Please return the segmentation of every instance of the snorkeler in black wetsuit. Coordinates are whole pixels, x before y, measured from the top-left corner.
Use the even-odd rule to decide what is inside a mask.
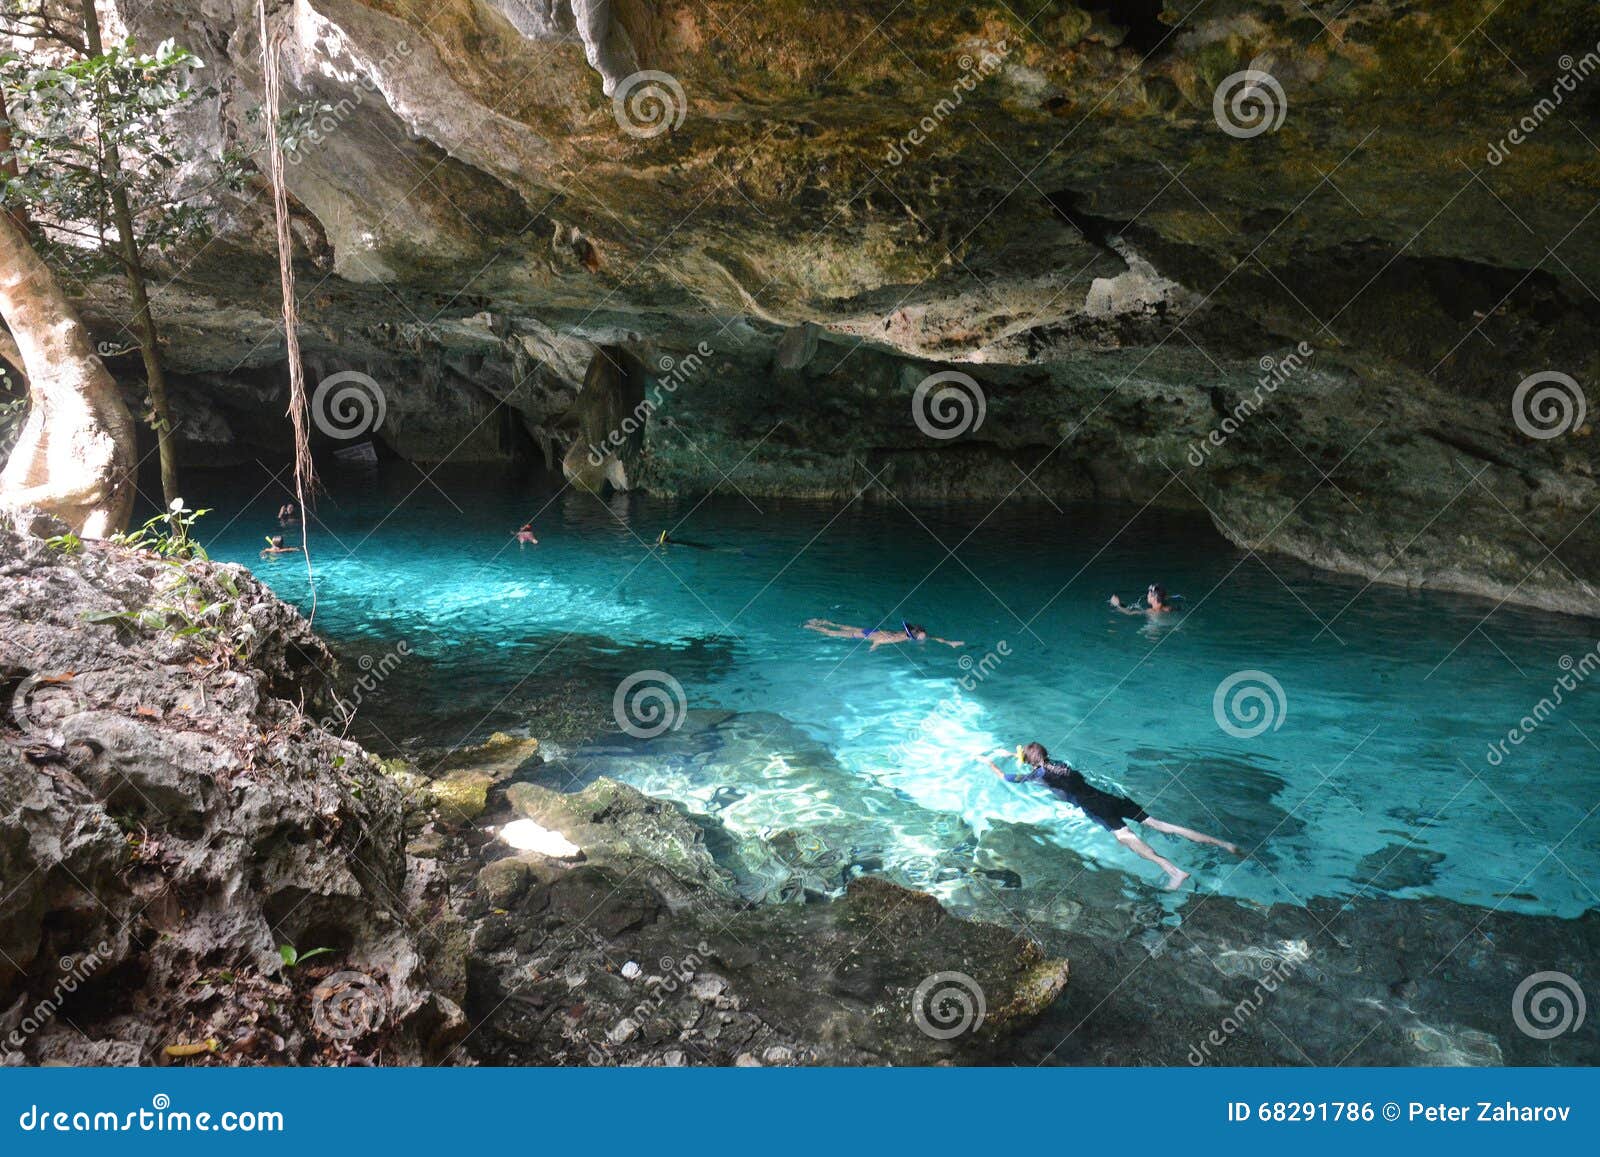
[[[1035,782],[1044,784],[1059,798],[1083,811],[1093,821],[1112,833],[1117,840],[1136,854],[1158,865],[1167,873],[1167,888],[1178,888],[1190,876],[1162,856],[1127,828],[1128,821],[1139,823],[1152,830],[1219,847],[1235,854],[1241,854],[1236,845],[1205,834],[1151,817],[1142,807],[1130,799],[1105,791],[1090,784],[1081,773],[1064,762],[1051,760],[1044,746],[1036,742],[1018,749],[1018,757],[1029,770],[1009,775],[990,759],[983,760],[1002,778],[1012,783]]]

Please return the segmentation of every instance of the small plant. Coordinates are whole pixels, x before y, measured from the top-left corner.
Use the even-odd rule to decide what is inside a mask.
[[[82,541],[76,534],[69,532],[68,533],[47,538],[44,543],[48,548],[62,554],[70,555],[79,553],[82,548]]]
[[[279,954],[286,968],[294,968],[319,955],[334,952],[331,947],[319,947],[301,953],[293,945],[284,944],[279,946]]]
[[[148,551],[164,558],[187,559],[204,559],[208,557],[203,547],[191,537],[192,527],[196,520],[209,513],[209,509],[191,510],[179,499],[174,499],[168,510],[152,518],[134,531],[112,535],[112,542],[130,549]]]

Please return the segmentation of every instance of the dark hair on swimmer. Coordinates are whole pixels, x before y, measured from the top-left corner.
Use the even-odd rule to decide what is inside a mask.
[[[912,623],[908,621],[903,621],[902,624],[904,630],[908,637],[919,640],[926,637],[927,633],[926,629],[921,625]]]
[[[1157,603],[1165,605],[1168,601],[1168,592],[1164,585],[1157,583],[1152,583],[1149,590],[1155,594]]]
[[[282,548],[285,536],[279,535],[275,536],[269,536],[269,545],[274,548]]]
[[[1029,766],[1037,767],[1048,761],[1048,751],[1043,745],[1037,742],[1031,742],[1024,747],[1022,752],[1024,760]]]

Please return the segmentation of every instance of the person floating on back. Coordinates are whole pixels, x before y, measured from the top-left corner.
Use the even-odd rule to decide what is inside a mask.
[[[300,552],[300,547],[286,546],[282,535],[266,536],[267,545],[260,553],[261,557]]]
[[[532,530],[531,523],[524,523],[515,534],[515,541],[524,545],[529,544],[538,545],[538,540],[534,535]]]
[[[1010,783],[1042,783],[1059,798],[1083,811],[1090,819],[1112,833],[1117,840],[1137,855],[1158,865],[1167,875],[1166,885],[1170,890],[1181,886],[1190,875],[1159,854],[1126,827],[1130,820],[1155,831],[1218,847],[1237,855],[1241,850],[1233,843],[1151,817],[1143,808],[1129,799],[1094,787],[1077,771],[1064,762],[1051,760],[1043,745],[1034,742],[1017,749],[1018,760],[1027,766],[1027,770],[1009,775],[990,759],[983,758],[995,772]]]
[[[1164,586],[1158,583],[1152,583],[1147,589],[1143,605],[1137,602],[1131,605],[1124,604],[1117,594],[1110,595],[1109,603],[1111,607],[1125,614],[1164,614],[1173,612],[1178,609],[1175,602]]]
[[[832,637],[871,640],[871,649],[876,650],[879,646],[905,643],[914,641],[920,643],[930,640],[955,648],[965,646],[964,642],[930,636],[925,628],[919,625],[903,621],[901,631],[892,631],[881,628],[860,628],[836,623],[828,620],[813,618],[804,624],[805,628]]]

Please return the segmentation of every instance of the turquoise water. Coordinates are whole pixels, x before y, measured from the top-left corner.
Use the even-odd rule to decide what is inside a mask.
[[[1165,818],[1252,848],[1248,861],[1171,839],[1153,841],[1206,889],[1264,904],[1367,895],[1434,896],[1493,909],[1572,916],[1600,903],[1591,884],[1600,877],[1599,686],[1578,685],[1504,756],[1489,753],[1600,639],[1595,622],[1365,584],[1232,548],[1201,518],[1117,507],[828,505],[719,497],[700,502],[544,494],[483,479],[392,471],[373,481],[335,480],[313,527],[318,629],[378,661],[403,639],[409,652],[375,696],[378,743],[452,745],[519,723],[552,684],[573,687],[607,721],[606,734],[560,755],[569,784],[606,773],[719,818],[736,837],[813,849],[817,872],[885,871],[938,892],[979,871],[998,888],[1051,873],[1051,847],[1070,849],[1133,896],[1154,889],[1160,873],[1044,792],[1001,783],[975,756],[1034,740]],[[297,556],[259,563],[255,554],[285,493],[238,483],[203,523],[212,557],[248,563],[286,599],[308,606],[305,568]],[[612,721],[612,692],[638,671],[666,672],[683,689],[677,729],[638,739]],[[864,627],[909,618],[967,646],[869,647],[800,629],[814,615]],[[1155,624],[1109,611],[1107,594],[1137,595],[1154,579],[1185,597],[1186,612]],[[1264,688],[1272,725],[1247,736],[1265,717],[1216,714],[1217,687],[1242,671],[1244,688]],[[662,529],[714,549],[652,547]],[[532,516],[540,545],[516,546],[513,530]]]

